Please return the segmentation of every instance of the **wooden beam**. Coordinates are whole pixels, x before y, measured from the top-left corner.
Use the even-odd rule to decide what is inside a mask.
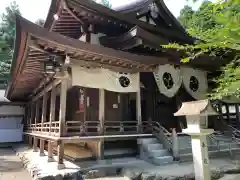
[[[61,79],[54,79],[56,80],[52,80],[54,81],[48,85],[40,92],[34,97],[33,96],[32,101],[36,101],[38,99],[42,96],[43,96],[44,92],[44,89],[47,93],[49,91],[54,87],[58,85],[61,81]]]
[[[87,67],[99,68],[102,67],[113,70],[114,71],[130,73],[141,72],[154,72],[152,71],[156,68],[154,67],[142,68],[137,68],[121,67],[116,65],[112,65],[99,62],[90,61],[78,59],[71,59],[71,64],[74,65],[78,65],[82,66]]]
[[[43,49],[37,42],[37,40],[32,39],[31,41],[30,39],[29,46],[29,47],[35,50],[47,55],[51,55],[51,53]]]
[[[53,86],[51,91],[51,95],[50,108],[50,125],[49,125],[50,127],[49,134],[51,134],[52,122],[55,121],[55,113],[56,99],[56,86]]]
[[[71,10],[68,6],[64,0],[63,3],[63,7],[72,17],[83,25],[84,25],[84,24],[83,20],[76,16]]]

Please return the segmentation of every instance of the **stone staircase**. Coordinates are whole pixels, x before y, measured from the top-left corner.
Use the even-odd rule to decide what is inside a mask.
[[[163,144],[162,144],[155,138],[140,138],[139,137],[138,142],[140,153],[140,158],[156,165],[163,165],[168,164],[173,162],[173,158],[170,152],[166,149],[164,149]]]

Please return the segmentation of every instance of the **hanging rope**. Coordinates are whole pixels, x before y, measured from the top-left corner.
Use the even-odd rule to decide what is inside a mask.
[[[206,98],[207,88],[208,88],[207,81],[207,72],[196,69],[186,67],[182,67],[180,68],[182,79],[183,77],[183,83],[186,90],[194,99],[199,100],[204,99]]]

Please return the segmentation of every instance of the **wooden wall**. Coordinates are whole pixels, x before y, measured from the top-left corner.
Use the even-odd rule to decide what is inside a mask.
[[[186,122],[185,117],[175,117],[174,114],[181,106],[182,102],[190,101],[194,100],[193,99],[186,91],[183,87],[180,88],[178,93],[173,97],[169,98],[160,93],[154,78],[153,73],[141,73],[141,74],[140,78],[145,87],[141,89],[142,103],[142,117],[143,121],[147,121],[150,116],[153,121],[156,121],[160,123],[166,128],[170,130],[170,128],[177,128],[178,131],[180,131],[180,122],[185,126],[186,126]]]
[[[67,121],[98,121],[99,119],[99,91],[98,89],[90,88],[84,88],[75,86],[68,90],[67,97],[67,108],[66,117]],[[130,94],[132,93],[119,93],[115,92],[105,91],[105,121],[116,121],[131,120],[131,114],[133,110],[131,110],[130,103]],[[136,118],[132,119],[136,121]],[[134,107],[131,108],[135,108],[135,105]]]

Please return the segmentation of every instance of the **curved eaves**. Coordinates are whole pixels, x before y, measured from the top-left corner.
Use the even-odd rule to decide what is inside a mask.
[[[122,6],[114,9],[115,10],[121,13],[127,14],[136,13],[139,11],[140,11],[145,8],[148,9],[148,6],[154,1],[152,0],[138,0],[137,4],[136,1],[132,1],[132,3],[125,5]]]
[[[10,76],[10,80],[8,81],[8,85],[6,90],[5,93],[5,98],[6,96],[9,100],[10,99],[9,97],[11,93],[13,86],[14,82],[13,82],[19,72],[22,62],[27,43],[26,43],[27,41],[28,33],[23,30],[21,24],[21,22],[18,15],[16,15],[16,26],[14,48],[14,53],[12,59]]]
[[[160,36],[157,36],[137,26],[136,26],[126,33],[121,35],[122,36],[113,37],[105,36],[99,37],[99,40],[101,44],[107,47],[109,47],[117,49],[122,49],[119,47],[124,47],[124,43],[125,44],[133,39],[139,39],[143,41],[143,45],[149,45],[155,47],[160,47],[160,44],[167,44],[168,42],[167,40]],[[146,43],[148,44],[145,44]]]
[[[59,9],[61,4],[61,0],[52,0],[51,3],[48,13],[47,17],[45,21],[44,28],[48,29],[49,30],[50,30],[53,24],[54,20],[54,15],[58,12],[58,8]]]
[[[163,0],[155,0],[155,4],[156,4],[159,10],[160,11],[164,13],[165,15],[166,17],[167,15],[167,20],[171,22],[168,22],[171,24],[181,31],[187,34],[187,33],[180,23],[179,22],[175,17],[170,11],[167,7]]]

